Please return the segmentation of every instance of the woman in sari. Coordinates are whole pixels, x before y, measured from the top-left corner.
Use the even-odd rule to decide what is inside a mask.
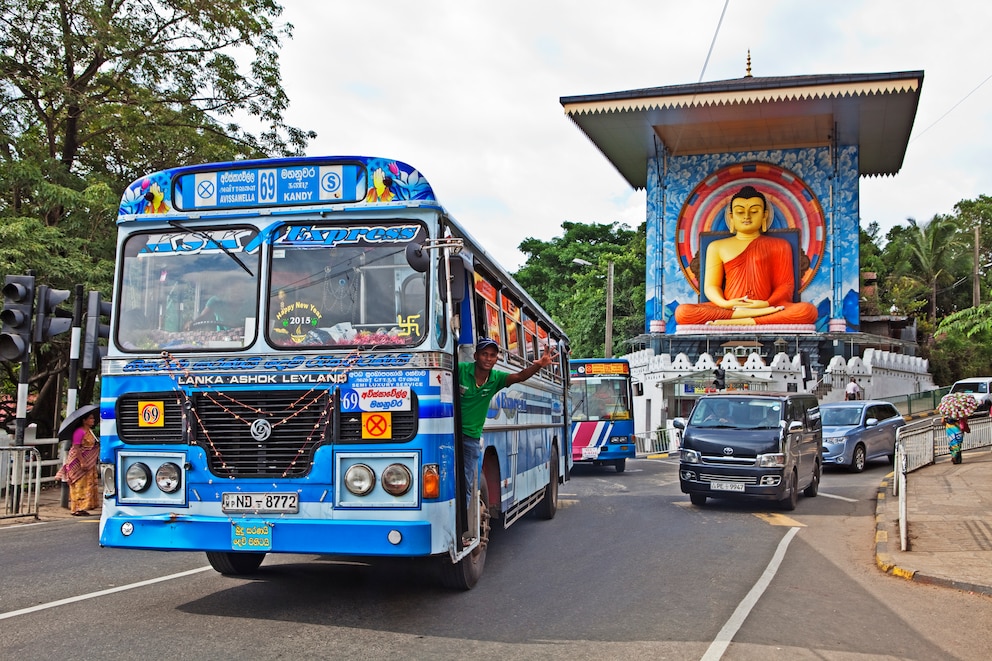
[[[948,448],[950,452],[952,464],[960,464],[962,461],[962,456],[963,434],[971,431],[970,430],[967,417],[955,418],[944,417],[945,431],[948,441]]]
[[[96,412],[92,412],[80,419],[80,425],[73,432],[71,446],[65,462],[56,477],[69,484],[69,505],[72,516],[90,516],[89,509],[100,508],[97,465],[99,457],[99,441],[93,431],[96,421]]]

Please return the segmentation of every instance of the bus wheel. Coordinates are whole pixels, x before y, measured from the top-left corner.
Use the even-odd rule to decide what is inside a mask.
[[[553,519],[556,514],[558,503],[558,454],[557,447],[553,445],[551,448],[549,482],[545,489],[545,492],[542,500],[536,507],[535,512],[538,518],[546,520]]]
[[[615,461],[615,467],[617,473],[623,473],[625,470],[625,464],[626,458],[620,459]]]
[[[206,552],[207,559],[211,566],[218,572],[224,575],[244,575],[254,573],[261,564],[267,553],[241,552]]]
[[[457,563],[452,563],[447,556],[441,558],[441,581],[444,586],[451,589],[467,590],[472,588],[480,579],[484,569],[490,530],[489,495],[487,482],[484,474],[480,474],[480,542],[476,548]]]

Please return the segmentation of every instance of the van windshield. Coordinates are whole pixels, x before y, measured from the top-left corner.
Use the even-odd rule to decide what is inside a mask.
[[[782,404],[778,400],[746,398],[722,398],[701,399],[694,408],[688,424],[699,427],[712,428],[719,427],[745,429],[761,429],[778,428],[782,415]]]
[[[960,382],[953,385],[950,392],[977,393],[988,393],[988,383],[983,381],[974,381],[972,382]]]

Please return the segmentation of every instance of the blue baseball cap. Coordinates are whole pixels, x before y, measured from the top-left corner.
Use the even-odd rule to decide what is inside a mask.
[[[480,338],[477,343],[475,349],[476,353],[490,347],[494,348],[498,351],[500,346],[493,340],[489,338]]]

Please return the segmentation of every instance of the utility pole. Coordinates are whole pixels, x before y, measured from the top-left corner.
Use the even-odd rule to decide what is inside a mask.
[[[614,277],[614,261],[608,261],[606,304],[605,350],[605,358],[613,358],[613,343],[612,339],[613,329],[613,317]]]
[[[973,307],[978,307],[980,303],[979,263],[979,249],[980,225],[976,223],[974,229],[974,233],[973,278],[973,299],[972,303]]]

